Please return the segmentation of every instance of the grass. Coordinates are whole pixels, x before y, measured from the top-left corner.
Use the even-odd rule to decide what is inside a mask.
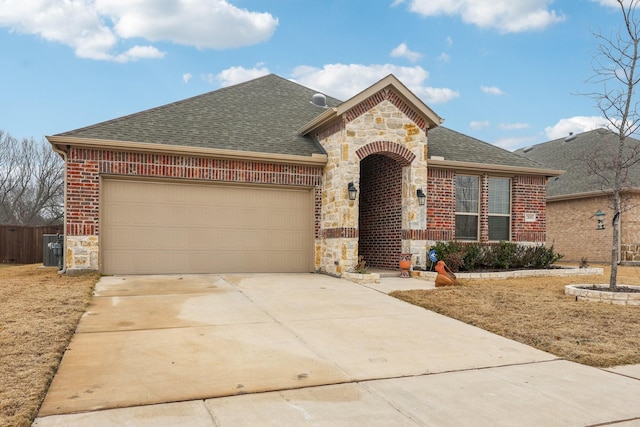
[[[76,276],[59,275],[55,268],[44,268],[39,265],[9,266],[0,264],[0,371],[0,425],[8,427],[30,426],[36,414],[59,364],[61,358],[74,332],[78,322],[90,302],[93,288],[98,278],[97,274]]]
[[[591,284],[608,283],[610,267],[599,265],[605,269],[603,276],[585,276],[491,280],[462,280],[460,286],[430,290],[399,291],[390,294],[395,297],[553,354],[565,359],[592,366],[601,367],[640,363],[640,306],[622,306],[593,302],[576,301],[574,297],[564,295],[564,286],[568,284]],[[640,267],[619,266],[617,284],[640,285]]]

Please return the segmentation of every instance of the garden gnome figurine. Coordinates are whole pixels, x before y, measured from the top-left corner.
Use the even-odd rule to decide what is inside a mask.
[[[442,262],[441,260],[437,262],[435,269],[438,274],[437,275],[435,281],[435,286],[437,287],[448,286],[452,286],[457,284],[456,277],[446,265],[443,260]]]

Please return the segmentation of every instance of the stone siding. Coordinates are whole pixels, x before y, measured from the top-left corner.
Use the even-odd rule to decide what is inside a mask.
[[[419,206],[415,195],[418,188],[426,189],[426,146],[427,138],[425,121],[402,100],[393,90],[385,89],[374,95],[344,114],[339,123],[315,135],[328,154],[328,162],[325,171],[322,211],[323,246],[319,269],[332,274],[339,274],[355,267],[359,253],[360,221],[368,221],[363,215],[391,215],[389,225],[393,236],[380,229],[368,228],[368,233],[360,243],[373,265],[389,268],[397,268],[400,252],[409,251],[417,258],[425,259],[426,248],[424,240],[418,243],[406,238],[416,236],[410,231],[426,229],[426,219],[425,206]],[[352,181],[358,190],[358,198],[354,201],[348,200],[347,187]],[[350,234],[333,232],[336,227],[351,229]],[[392,179],[383,184],[385,174]],[[374,249],[377,244],[381,249]]]

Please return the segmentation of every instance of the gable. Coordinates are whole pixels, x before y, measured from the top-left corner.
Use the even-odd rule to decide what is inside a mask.
[[[359,117],[384,101],[388,101],[410,118],[422,131],[439,126],[444,120],[440,117],[410,91],[392,74],[383,79],[346,101],[320,115],[300,128],[298,132],[302,135],[307,135],[325,129],[343,121],[347,123]]]

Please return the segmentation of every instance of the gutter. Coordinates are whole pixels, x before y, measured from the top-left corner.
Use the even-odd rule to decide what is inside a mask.
[[[542,175],[547,177],[558,176],[564,174],[565,170],[560,170],[540,168],[525,167],[511,166],[491,164],[445,160],[441,158],[428,158],[427,163],[428,167],[442,168],[463,170],[496,172],[532,175]]]
[[[197,156],[221,159],[239,160],[304,165],[312,165],[325,166],[329,157],[325,154],[314,154],[308,156],[240,151],[224,149],[216,149],[196,147],[135,142],[108,140],[59,136],[46,136],[54,147],[71,145],[84,148],[123,151],[146,152],[157,154],[169,154],[187,156]]]

